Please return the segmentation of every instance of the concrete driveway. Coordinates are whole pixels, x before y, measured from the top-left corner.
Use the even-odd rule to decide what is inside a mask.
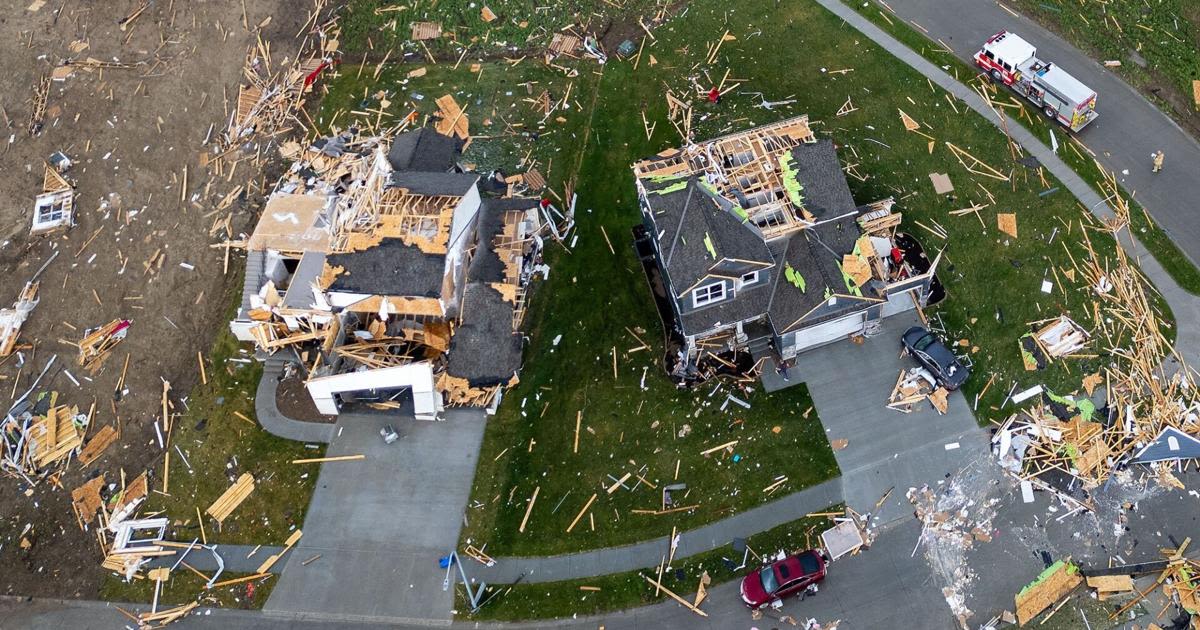
[[[834,452],[842,472],[843,494],[848,505],[858,511],[875,513],[875,523],[881,525],[902,517],[911,517],[912,509],[905,497],[906,489],[928,483],[932,485],[961,469],[969,453],[974,456],[987,450],[987,434],[978,427],[967,401],[960,392],[951,393],[947,415],[939,415],[929,403],[920,403],[912,413],[905,414],[884,407],[901,370],[917,365],[910,357],[900,355],[900,336],[908,327],[920,324],[915,312],[884,319],[882,333],[858,345],[846,342],[834,343],[800,355],[790,378],[806,382],[830,442],[845,438],[849,445]],[[874,505],[894,486],[893,492],[877,512]]]
[[[450,410],[444,422],[415,421],[411,416],[344,414],[340,419],[327,455],[365,454],[366,460],[323,464],[298,547],[290,555],[278,583],[264,609],[267,614],[327,621],[384,621],[394,623],[450,624],[453,592],[441,589],[445,574],[436,561],[456,547],[485,425],[485,416],[481,410]],[[402,436],[398,442],[385,446],[378,432],[384,424],[392,424]],[[320,554],[320,558],[305,566],[301,562]]]

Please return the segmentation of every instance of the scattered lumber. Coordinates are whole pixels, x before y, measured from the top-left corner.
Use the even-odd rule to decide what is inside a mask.
[[[238,480],[233,484],[215,501],[205,511],[210,515],[220,524],[248,497],[255,487],[255,478],[249,473],[242,473]]]

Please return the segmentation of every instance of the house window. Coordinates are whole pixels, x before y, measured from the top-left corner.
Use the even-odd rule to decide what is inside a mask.
[[[693,303],[694,307],[699,307],[708,305],[725,299],[725,286],[721,283],[714,283],[696,289],[693,293]]]
[[[739,288],[757,283],[759,279],[759,272],[756,270],[742,275],[739,280],[738,285]]]

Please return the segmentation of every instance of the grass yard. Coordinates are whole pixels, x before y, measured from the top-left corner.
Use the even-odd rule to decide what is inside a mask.
[[[291,465],[291,459],[322,456],[325,445],[314,448],[268,434],[255,421],[254,395],[262,372],[262,366],[247,355],[227,329],[219,333],[211,351],[205,354],[208,385],[198,385],[184,401],[182,413],[172,422],[171,443],[181,451],[171,450],[167,494],[163,493],[162,475],[157,475],[143,513],[162,511],[172,520],[167,538],[188,542],[202,534],[196,518],[244,472],[254,474],[257,487],[220,527],[206,514],[203,528],[209,544],[281,544],[293,527],[301,527],[316,480],[315,469]],[[230,284],[228,299],[235,300],[240,289]]]
[[[1035,375],[1024,374],[1016,341],[1031,322],[1067,312],[1086,322],[1087,292],[1059,278],[1071,265],[1064,243],[1078,255],[1079,211],[1070,195],[1037,196],[1043,188],[1035,173],[1017,172],[1014,184],[971,176],[939,141],[930,155],[923,137],[904,131],[896,107],[930,126],[930,132],[1005,170],[1010,160],[1004,137],[989,123],[960,105],[958,110],[911,70],[877,62],[883,53],[817,6],[794,3],[776,13],[772,2],[749,2],[727,16],[714,2],[696,2],[685,15],[659,28],[645,50],[659,60],[652,68],[611,61],[606,67],[580,182],[581,240],[573,254],[556,260],[555,274],[535,300],[529,317],[531,344],[522,380],[489,427],[464,537],[498,555],[555,553],[625,543],[668,532],[671,525],[687,529],[762,501],[753,494],[779,471],[794,474],[795,454],[768,447],[748,459],[768,470],[715,465],[697,454],[705,448],[734,438],[725,429],[730,418],[702,407],[706,392],[674,392],[651,367],[650,355],[619,356],[618,378],[611,376],[611,352],[640,345],[625,328],[655,332],[654,313],[623,229],[637,222],[636,200],[627,164],[679,142],[665,118],[664,86],[688,90],[688,69],[700,62],[699,82],[717,81],[728,66],[744,86],[729,93],[719,106],[697,103],[696,136],[701,139],[805,111],[842,145],[843,159],[869,178],[850,183],[860,201],[897,196],[910,228],[931,249],[944,243],[915,224],[943,223],[950,234],[942,275],[951,297],[934,312],[955,340],[965,339],[977,369],[966,390],[970,400],[995,373],[996,384],[979,403],[981,422],[990,418],[1014,381],[1028,387],[1041,381],[1060,393],[1076,390],[1082,366],[1058,364]],[[651,507],[658,498],[647,492],[638,500],[627,493],[603,494],[584,522],[587,530],[565,531],[591,495],[613,476],[648,465],[650,481],[672,480],[676,460],[701,509],[667,519],[629,514],[628,509]],[[779,398],[755,395],[741,431],[760,431],[807,404],[786,391]],[[667,422],[700,409],[706,433],[672,441]],[[958,188],[954,199],[935,196],[927,176],[932,172],[948,172]],[[1017,213],[1021,238],[1004,237],[994,228],[997,210]],[[977,223],[974,217],[950,217],[947,212],[988,199],[985,188],[997,199]],[[702,67],[706,52],[726,28],[739,39],[725,42],[712,68]],[[769,101],[802,96],[797,104],[773,111],[758,108],[759,92]],[[572,453],[574,416],[581,410],[585,429],[578,455]],[[524,535],[517,531],[535,487],[540,493]],[[845,117],[834,116],[849,96],[859,110]],[[647,142],[641,112],[657,127]],[[1052,295],[1038,292],[1044,277],[1055,283]],[[1092,240],[1103,250],[1112,241],[1095,231]],[[648,368],[647,393],[639,392],[641,368]],[[785,38],[796,45],[783,49],[769,44]],[[617,246],[610,254],[600,225]],[[1053,246],[1046,242],[1056,227],[1060,229]],[[750,444],[773,447],[770,437]]]
[[[467,58],[457,69],[448,64],[385,64],[375,79],[378,64],[340,66],[328,83],[316,121],[322,131],[342,130],[351,125],[394,125],[415,110],[421,123],[438,108],[433,100],[449,93],[466,110],[473,138],[464,155],[464,160],[482,174],[498,168],[510,174],[535,166],[550,184],[551,196],[559,207],[567,205],[561,200],[567,173],[576,171],[588,124],[588,114],[599,77],[591,72],[595,64],[574,78],[530,60],[513,65],[504,61],[473,61]],[[545,116],[535,102],[544,90],[554,103],[566,99],[566,109]],[[416,70],[425,70],[424,76],[408,77]]]
[[[933,63],[941,67],[964,83],[991,82],[978,73],[978,69],[955,56],[896,16],[885,16],[886,10],[878,2],[866,3],[853,0],[843,1],[879,27]],[[1200,295],[1200,271],[1156,223],[1139,203],[1132,201],[1131,230],[1154,257],[1180,286],[1193,294]],[[1094,158],[1085,148],[1079,148],[1076,142],[1068,142],[1069,132],[1040,115],[1028,102],[1018,98],[1006,88],[999,87],[999,100],[1020,106],[1019,115],[1009,119],[1020,124],[1033,133],[1045,144],[1051,145],[1050,132],[1052,128],[1063,149],[1059,153],[1059,157],[1095,188],[1103,176]],[[1006,113],[1011,115],[1014,110],[1008,109]]]
[[[276,576],[205,590],[207,580],[181,566],[171,573],[170,579],[163,584],[159,596],[159,608],[182,605],[198,600],[202,606],[245,609],[261,609],[267,600],[277,580]],[[101,585],[100,596],[103,600],[116,603],[146,604],[144,610],[148,610],[154,594],[154,582],[148,579],[135,580],[127,583],[121,578],[109,574]],[[218,582],[246,577],[252,574],[225,572],[220,575]]]
[[[557,0],[539,5],[519,0],[489,0],[485,2],[417,1],[410,5],[401,5],[393,0],[352,0],[345,9],[341,23],[347,51],[353,53],[371,52],[381,55],[388,49],[394,50],[393,55],[403,54],[422,56],[428,54],[457,56],[462,49],[485,50],[517,57],[544,49],[555,32],[573,21],[588,21],[591,26],[576,32],[604,32],[615,19],[631,19],[637,15],[653,15],[655,3],[650,0],[629,0],[619,3],[606,3],[595,0]],[[437,23],[441,25],[441,37],[418,42],[411,39],[413,22]],[[484,19],[484,6],[496,16],[490,23]],[[632,28],[641,33],[635,22]]]
[[[1069,2],[1061,0],[1014,0],[1015,7],[1061,35],[1100,62],[1119,60],[1122,65],[1112,69],[1170,114],[1184,122],[1194,130],[1200,126],[1199,107],[1194,103],[1192,82],[1200,79],[1200,5],[1193,0],[1157,0],[1153,2]]]
[[[461,584],[456,585],[456,606],[461,618],[474,620],[517,621],[571,617],[575,615],[591,615],[636,607],[668,599],[665,594],[655,594],[655,587],[646,582],[642,574],[657,578],[657,567],[661,558],[647,558],[647,567],[643,570],[576,580],[545,583],[523,583],[515,585],[492,585],[483,597],[496,595],[474,615],[467,614],[469,604]],[[743,558],[728,546],[675,561],[669,569],[663,572],[661,584],[687,600],[692,601],[701,576],[706,570],[713,582],[707,588],[711,590],[723,583],[739,579],[761,564],[750,558],[745,569],[735,570]],[[779,550],[795,552],[813,548],[820,545],[819,533],[833,525],[826,517],[805,517],[750,537],[746,540],[749,548],[759,554],[772,554]],[[823,511],[838,511],[842,506],[833,506]]]
[[[693,392],[675,390],[658,367],[663,346],[661,326],[631,243],[630,229],[640,220],[629,164],[681,142],[666,116],[665,89],[692,96],[694,137],[700,139],[801,113],[809,114],[818,133],[837,140],[843,161],[863,178],[850,181],[859,203],[894,195],[909,230],[931,250],[946,246],[941,275],[950,297],[930,313],[975,363],[975,375],[965,388],[969,401],[995,378],[978,405],[980,422],[1004,415],[996,409],[1011,387],[1044,383],[1059,394],[1074,391],[1091,365],[1058,363],[1036,374],[1024,373],[1017,342],[1032,322],[1067,312],[1089,326],[1087,289],[1069,279],[1085,218],[1067,192],[1039,198],[1038,192],[1058,183],[1018,166],[1010,183],[970,174],[944,145],[947,140],[1006,173],[1013,167],[1005,138],[993,126],[899,63],[880,63],[885,53],[816,4],[750,1],[731,9],[715,0],[697,0],[683,14],[656,28],[635,71],[632,62],[613,57],[603,67],[588,59],[570,63],[578,77],[527,59],[517,63],[479,58],[481,73],[471,71],[470,63],[429,65],[425,77],[406,78],[415,63],[384,67],[380,83],[373,83],[374,66],[342,67],[328,94],[319,124],[339,124],[338,108],[372,109],[361,97],[384,90],[393,117],[432,111],[431,99],[447,91],[470,109],[472,132],[481,136],[469,148],[466,161],[516,172],[535,161],[558,191],[578,171],[578,241],[569,253],[556,246],[549,247],[550,279],[534,293],[526,321],[529,344],[520,383],[489,422],[463,536],[495,556],[553,554],[623,544],[689,529],[764,502],[763,490],[780,474],[790,476],[783,493],[835,476],[836,464],[804,387],[795,387],[775,395],[741,394],[753,407],[720,409],[728,387],[710,396],[714,383]],[[573,109],[545,121],[538,141],[526,134],[543,118],[528,101],[547,85],[556,101],[571,81]],[[677,481],[689,484],[683,503],[696,509],[657,517],[630,511],[660,507],[659,484]],[[718,106],[704,102],[695,91],[718,83],[727,72],[732,89]],[[937,138],[931,154],[925,138],[904,130],[897,107],[925,125],[923,131]],[[934,195],[928,174],[947,172],[957,189],[949,198]],[[1020,237],[1012,239],[996,230],[996,212],[1016,213]],[[637,491],[605,489],[626,473],[642,474]],[[733,455],[701,456],[704,450],[737,439]],[[989,202],[979,216],[954,217],[948,211]],[[1089,227],[1092,242],[1102,251],[1112,250],[1108,235]],[[944,226],[949,239],[934,236],[918,223]],[[523,533],[518,531],[534,491],[539,493]],[[858,111],[835,116],[849,98]],[[762,99],[797,103],[762,108]],[[1039,292],[1044,279],[1054,283],[1051,294]],[[724,31],[733,37],[711,52]],[[576,419],[580,425],[578,453],[575,448]]]

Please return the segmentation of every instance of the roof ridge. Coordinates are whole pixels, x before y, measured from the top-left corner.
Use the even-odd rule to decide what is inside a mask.
[[[674,234],[672,238],[670,249],[666,258],[666,265],[669,265],[678,242],[678,239],[684,225],[692,196],[695,188],[695,178],[691,176],[688,180],[687,189],[688,193]]]

